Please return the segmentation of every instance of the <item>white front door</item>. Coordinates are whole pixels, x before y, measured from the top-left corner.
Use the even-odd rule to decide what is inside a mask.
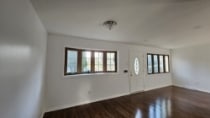
[[[129,70],[130,82],[130,93],[132,93],[139,92],[144,90],[144,85],[143,70],[143,52],[139,51],[141,50],[134,49],[130,49],[130,54],[129,52],[130,56],[129,60],[130,66],[129,68],[130,72]]]

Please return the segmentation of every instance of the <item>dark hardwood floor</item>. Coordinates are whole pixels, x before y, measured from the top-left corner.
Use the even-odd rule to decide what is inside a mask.
[[[98,102],[71,108],[46,113],[44,118],[210,118],[210,94],[205,93],[181,88],[177,87],[168,87],[154,90],[135,94]]]

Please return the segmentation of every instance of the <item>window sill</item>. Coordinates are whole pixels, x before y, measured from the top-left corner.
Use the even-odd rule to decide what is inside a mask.
[[[85,77],[94,76],[108,76],[119,75],[119,73],[117,72],[103,72],[101,73],[89,73],[79,74],[65,75],[64,74],[63,78],[68,79],[73,79],[79,77],[83,77],[87,76]]]
[[[159,75],[171,74],[171,72],[166,72],[164,73],[154,73],[148,74],[147,72],[147,76],[158,75]]]

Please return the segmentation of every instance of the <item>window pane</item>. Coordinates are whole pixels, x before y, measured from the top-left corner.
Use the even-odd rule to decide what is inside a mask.
[[[165,56],[165,72],[169,72],[169,57],[167,56]]]
[[[67,73],[76,73],[77,71],[77,62],[78,52],[73,50],[71,50],[67,52]]]
[[[91,72],[91,52],[89,51],[83,51],[82,54],[82,72]]]
[[[153,64],[154,68],[154,73],[158,73],[158,56],[157,55],[153,55],[154,65]]]
[[[163,56],[161,54],[159,57],[159,65],[160,63],[159,68],[161,73],[164,72],[163,61]]]
[[[106,58],[107,62],[107,71],[115,71],[115,53],[113,53],[107,52],[107,60]]]
[[[95,70],[96,72],[103,71],[103,53],[101,52],[94,52],[95,64]]]
[[[148,73],[152,73],[152,57],[149,53],[147,56],[147,61],[148,65],[147,69],[148,67]]]

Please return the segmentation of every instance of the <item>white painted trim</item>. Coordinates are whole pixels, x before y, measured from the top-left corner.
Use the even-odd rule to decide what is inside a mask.
[[[55,107],[47,108],[47,111],[45,112],[49,112],[59,110],[68,108],[78,106],[87,104],[101,101],[115,98],[125,96],[131,94],[129,93],[125,93],[123,94],[115,95],[103,98],[94,100],[92,101],[86,101],[74,104],[71,104],[60,106]]]
[[[173,86],[174,85],[170,84],[168,85],[164,85],[160,87],[148,88],[143,91],[149,91],[161,88]]]
[[[141,91],[137,91],[130,93],[128,94],[130,95],[139,93],[146,92],[144,90],[139,90]]]
[[[43,118],[45,113],[44,110],[41,114],[40,118]]]
[[[210,94],[210,91],[198,89],[190,87],[179,85],[174,85],[173,83],[173,86],[182,88],[195,91],[201,92],[205,93]]]
[[[46,112],[49,112],[59,110],[68,108],[78,106],[87,104],[101,101],[115,98],[124,96],[132,94],[130,93],[123,93],[125,94],[120,94],[107,97],[103,98],[90,101],[84,101],[79,103],[64,105],[55,107],[51,107],[47,108]],[[172,86],[173,85],[167,85],[163,86],[154,88],[147,89],[143,91],[148,91],[161,88]]]

